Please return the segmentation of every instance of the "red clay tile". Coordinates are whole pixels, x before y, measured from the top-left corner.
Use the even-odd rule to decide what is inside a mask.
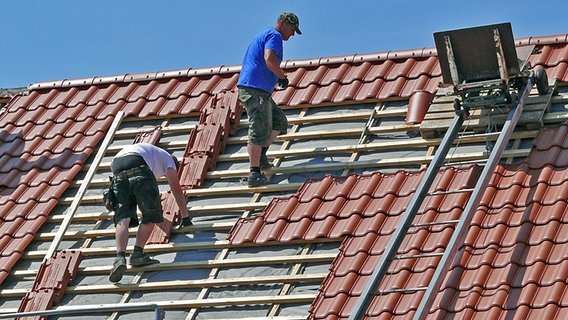
[[[233,238],[232,243],[238,245],[246,242],[250,242],[254,241],[254,238],[258,233],[264,222],[260,220],[252,219],[243,219],[241,224],[232,229],[227,236]],[[253,224],[251,223],[255,223],[255,227],[248,227],[248,224]]]
[[[21,256],[24,252],[25,247],[33,240],[34,236],[33,234],[26,234],[22,237],[14,238],[12,236],[4,237],[2,238],[8,238],[8,240],[2,248],[2,253],[1,251],[0,256],[5,257],[10,257],[15,254]],[[13,266],[7,266],[11,268]]]
[[[545,152],[539,152],[530,158],[531,159],[528,163],[530,168],[532,169],[536,169],[540,168],[544,164],[551,164],[556,165],[556,162],[559,156],[561,150],[558,146],[553,146]]]
[[[313,223],[309,226],[304,235],[303,238],[309,241],[319,238],[323,238],[327,237],[329,231],[338,220],[332,215],[328,215],[323,221],[318,221],[317,223]]]
[[[196,152],[205,153],[209,155],[214,154],[216,149],[219,144],[221,136],[221,128],[222,127],[208,124],[199,124],[194,131],[192,130],[190,139],[189,143],[192,147],[192,152]]]
[[[363,237],[370,233],[375,233],[380,230],[385,221],[389,217],[384,213],[380,212],[371,219],[365,219],[365,223],[360,223],[357,227],[353,232],[353,235],[357,237]]]
[[[350,175],[344,178],[335,178],[332,184],[329,185],[329,189],[325,191],[327,192],[322,198],[322,200],[329,201],[334,199],[338,197],[342,197],[344,198],[348,196],[353,187],[357,182],[357,175]]]
[[[162,200],[162,204],[164,221],[155,225],[150,236],[147,241],[148,244],[162,244],[169,243],[170,237],[171,232],[175,224],[177,224],[181,218],[180,212],[177,208],[176,202],[171,191],[169,191],[161,194]]]
[[[359,237],[352,237],[347,239],[343,244],[341,249],[344,255],[349,257],[356,255],[361,252],[367,253],[371,251],[375,242],[378,238],[376,233],[371,232]]]
[[[139,143],[143,143],[143,142],[152,144],[156,145],[159,141],[160,138],[162,134],[162,127],[160,126],[156,126],[156,127],[150,130],[148,130],[142,133],[137,134],[133,142],[133,144]]]
[[[353,229],[354,231],[360,223],[365,223],[361,216],[355,215],[351,215],[350,218],[337,220],[333,227],[329,229],[328,238],[337,238],[351,234]]]
[[[322,179],[318,180],[309,180],[304,183],[297,192],[297,195],[299,195],[299,202],[307,202],[314,198],[320,199],[324,196],[327,189],[333,182],[333,177],[326,175]]]
[[[370,175],[353,175],[357,180],[353,187],[349,193],[348,198],[351,199],[358,199],[365,195],[370,196],[374,190],[370,190],[368,189],[373,188],[378,184],[378,180],[382,179],[382,175],[378,173],[375,173]]]
[[[278,219],[275,223],[264,225],[261,230],[258,234],[254,236],[254,243],[258,242],[259,243],[265,243],[271,241],[283,240],[282,234],[287,230],[291,230],[289,234],[286,235],[285,239],[295,239],[293,235],[295,230],[295,226],[290,226],[287,221],[283,219]],[[305,220],[304,219],[304,223],[309,221]]]
[[[31,291],[26,294],[17,312],[22,312],[42,310],[46,310],[50,309],[53,305],[53,300],[52,298],[55,294],[53,289],[42,289],[44,290]],[[36,316],[34,317],[26,317],[26,319],[35,319],[39,320],[43,318],[40,316]]]
[[[179,162],[181,162],[180,167],[180,182],[183,187],[190,188],[200,187],[202,184],[204,179],[203,178],[207,172],[207,168],[209,167],[210,157],[203,153],[194,153],[184,157],[185,158]]]
[[[555,146],[562,146],[566,137],[568,134],[568,126],[565,124],[558,127],[543,127],[539,134],[535,139],[533,143],[535,147],[535,152],[545,151]]]
[[[319,208],[323,202],[320,198],[314,198],[308,202],[301,202],[296,205],[294,211],[283,211],[281,217],[291,223],[299,221],[305,218],[315,219],[314,215],[318,212]],[[325,213],[322,215],[325,216]]]
[[[553,265],[555,264],[550,264],[545,266],[545,270],[541,275],[539,282],[542,286],[547,287],[558,284],[558,282],[563,283],[568,275],[565,261],[564,263]],[[560,299],[550,300],[551,301],[561,301]],[[555,247],[560,247],[559,245]]]
[[[564,62],[562,62],[558,64],[554,70],[550,70],[550,72],[547,68],[547,74],[550,74],[549,78],[552,79],[565,79],[568,75],[568,63]]]
[[[289,223],[284,227],[279,235],[274,234],[273,238],[279,241],[284,242],[290,242],[290,241],[303,239],[304,234],[305,234],[307,229],[309,228],[312,223],[312,219],[306,217],[299,220],[295,223]]]
[[[265,213],[262,219],[268,223],[273,223],[279,219],[286,219],[288,212],[293,212],[295,207],[298,205],[298,200],[297,196],[292,196],[286,199],[282,198],[277,198],[271,201],[264,211]]]

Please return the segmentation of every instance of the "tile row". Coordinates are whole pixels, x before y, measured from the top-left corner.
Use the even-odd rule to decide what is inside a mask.
[[[227,238],[235,245],[246,242],[263,243],[270,241],[288,241],[296,239],[314,239],[318,237],[328,237],[335,238],[347,235],[357,235],[380,230],[381,234],[392,234],[402,214],[408,205],[423,176],[424,171],[415,172],[399,171],[391,174],[377,173],[369,175],[353,175],[337,178],[328,175],[320,180],[313,180],[304,184],[295,195],[282,199],[273,199],[260,216],[239,220]],[[444,220],[460,211],[467,201],[467,192],[444,195],[436,195],[428,196],[417,218],[423,223]],[[435,191],[470,189],[475,181],[472,177],[478,175],[479,166],[471,166],[466,168],[450,168],[440,171],[435,180]]]

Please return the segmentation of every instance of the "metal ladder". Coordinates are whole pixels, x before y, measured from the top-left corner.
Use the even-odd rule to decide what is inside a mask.
[[[377,266],[362,293],[349,317],[350,320],[359,320],[364,318],[374,296],[402,290],[417,291],[425,291],[422,297],[413,319],[418,320],[426,319],[442,283],[452,262],[456,257],[457,252],[460,246],[464,241],[474,213],[478,206],[485,190],[522,112],[526,100],[532,88],[532,82],[529,78],[521,90],[516,107],[512,108],[492,149],[485,166],[477,181],[475,189],[461,190],[454,192],[472,192],[459,220],[446,221],[455,225],[455,229],[443,254],[434,254],[442,256],[427,287],[404,289],[389,289],[377,291],[378,286],[384,278],[392,262],[403,257],[397,256],[397,252],[401,249],[403,241],[427,195],[430,188],[463,124],[468,110],[463,108],[458,102],[454,104],[456,111],[452,124],[442,140],[440,145],[422,180],[403,215],[400,223],[391,238]],[[420,255],[420,257],[431,256],[433,255]]]

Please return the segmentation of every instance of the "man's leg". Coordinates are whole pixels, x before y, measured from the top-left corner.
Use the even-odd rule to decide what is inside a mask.
[[[116,239],[117,252],[126,252],[127,244],[129,236],[128,234],[128,230],[130,222],[130,218],[124,218],[117,223],[115,231]]]
[[[274,141],[278,135],[287,133],[288,122],[286,116],[282,110],[278,107],[272,98],[269,98],[268,102],[271,107],[271,113],[270,111],[271,119],[271,130],[268,138],[266,143],[262,149],[261,153],[260,162],[260,166],[264,168],[268,168],[272,167],[272,163],[267,159],[266,153],[269,147]]]
[[[273,130],[271,133],[270,137],[267,143],[266,147],[269,147],[280,133],[279,131]]]
[[[266,154],[270,146],[275,139],[280,133],[281,132],[277,131],[273,130],[266,145],[262,147],[260,156],[259,163],[261,169],[265,169],[272,168],[273,166],[272,162],[269,160]]]
[[[259,167],[260,157],[262,149],[262,146],[248,143],[247,149],[249,154],[249,159],[250,167]]]
[[[268,184],[268,180],[265,175],[261,173],[261,165],[260,161],[262,149],[262,146],[254,144],[248,144],[248,147],[247,147],[249,155],[250,171],[246,181],[249,187],[254,187]]]
[[[150,222],[148,223],[141,223],[138,230],[136,238],[135,246],[139,247],[144,248],[144,247],[152,232],[155,224]]]
[[[159,261],[148,256],[143,252],[144,247],[151,234],[154,227],[155,223],[150,222],[146,223],[141,223],[138,230],[135,245],[132,253],[130,257],[130,264],[135,267],[148,265],[152,264],[159,263]]]
[[[161,204],[161,199],[157,181],[152,172],[147,167],[143,167],[143,172],[136,181],[131,183],[132,190],[137,200],[138,207],[142,215],[141,222],[138,228],[134,248],[130,258],[130,264],[135,267],[159,263],[159,261],[151,258],[145,254],[143,250],[154,229],[155,224],[163,222],[163,210]]]
[[[249,120],[248,142],[247,149],[249,157],[250,173],[246,180],[249,187],[253,187],[268,184],[267,178],[261,172],[261,157],[263,148],[267,143],[270,137],[272,124],[271,99],[269,94],[258,89],[240,87],[239,90],[239,98],[246,110]]]
[[[124,218],[119,221],[116,225],[115,232],[115,236],[117,251],[117,255],[113,263],[113,267],[110,274],[109,279],[112,282],[118,282],[121,280],[126,269],[126,260],[125,253],[128,241],[128,230],[130,222],[130,218]]]

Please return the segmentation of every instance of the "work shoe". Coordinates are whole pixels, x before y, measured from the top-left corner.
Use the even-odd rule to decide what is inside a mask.
[[[256,172],[250,172],[248,177],[247,180],[247,185],[250,187],[254,187],[269,184],[267,177],[264,174]]]
[[[188,217],[182,218],[179,223],[178,228],[182,228],[192,226],[193,224],[189,215]]]
[[[114,261],[113,263],[113,267],[109,276],[109,280],[112,282],[118,282],[122,279],[123,275],[127,268],[126,259],[124,256],[117,256]]]
[[[267,147],[263,147],[261,152],[259,164],[260,168],[265,169],[271,168],[273,167],[273,163],[269,161],[266,154],[268,150],[268,148]]]
[[[146,266],[147,265],[155,264],[159,263],[159,261],[150,257],[143,253],[141,254],[132,254],[130,257],[130,264],[134,267]]]

